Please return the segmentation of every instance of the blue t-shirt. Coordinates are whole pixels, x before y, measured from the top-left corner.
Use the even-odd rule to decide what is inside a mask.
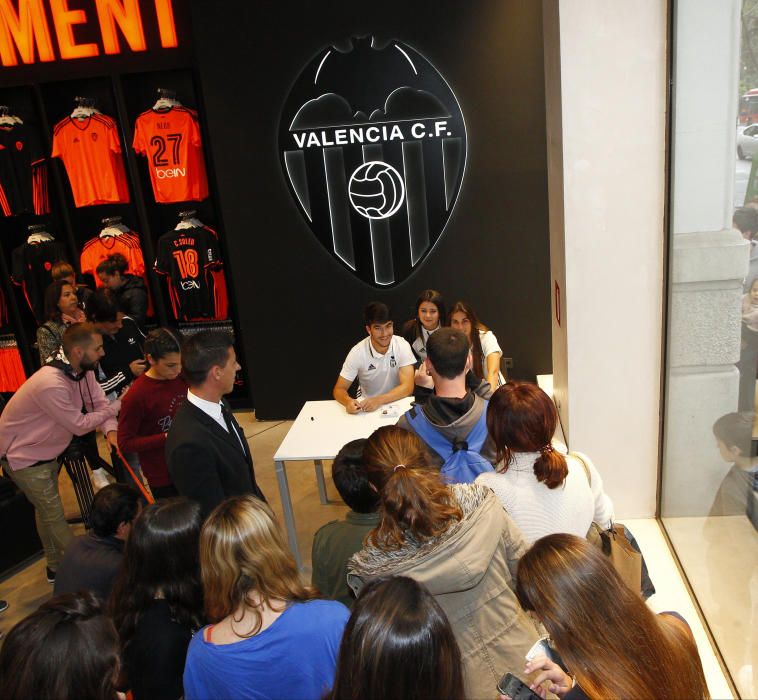
[[[205,628],[196,633],[190,643],[183,677],[185,700],[215,700],[228,698],[258,700],[318,700],[332,687],[341,638],[350,613],[344,605],[335,601],[316,600],[290,605],[272,625],[255,636],[235,643],[219,645],[205,641]]]

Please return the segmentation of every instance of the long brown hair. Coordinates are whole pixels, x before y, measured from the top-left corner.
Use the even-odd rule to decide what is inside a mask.
[[[260,606],[272,607],[272,601],[306,601],[316,598],[316,591],[302,584],[297,567],[268,506],[252,495],[228,498],[213,510],[202,528],[200,539],[200,559],[206,611],[209,621],[217,622],[243,608],[252,613],[256,621],[249,633],[240,636],[253,636],[259,632],[262,622]],[[260,603],[253,604],[248,597],[252,592],[259,597]]]
[[[515,452],[540,452],[532,467],[537,479],[552,490],[563,483],[568,472],[565,456],[551,448],[551,440],[556,430],[557,414],[553,402],[547,394],[535,384],[524,382],[509,382],[495,391],[490,400],[487,412],[487,427],[496,449],[496,460],[503,463],[497,470],[505,472],[513,461]]]
[[[684,624],[672,618],[654,615],[639,595],[625,585],[605,555],[582,538],[566,534],[554,534],[539,539],[519,561],[516,592],[523,609],[533,611],[544,625],[567,667],[590,700],[604,700],[608,698],[633,698],[637,700],[680,700],[684,698],[710,698],[694,638]]]
[[[446,319],[446,308],[444,298],[439,291],[432,289],[425,289],[420,294],[416,301],[414,318],[409,320],[403,325],[402,332],[402,336],[412,345],[415,340],[423,337],[423,325],[420,320],[419,315],[419,309],[422,304],[426,302],[434,304],[438,310],[440,327],[444,326]]]
[[[380,525],[369,534],[369,541],[379,548],[400,549],[406,541],[406,532],[410,532],[416,540],[422,541],[436,537],[446,530],[452,522],[460,520],[463,514],[448,486],[442,480],[438,470],[430,466],[430,456],[420,438],[414,433],[395,426],[385,426],[378,429],[369,437],[364,452],[364,461],[369,480],[380,494],[380,513],[382,517]]]
[[[51,282],[45,290],[44,301],[44,312],[46,321],[53,321],[57,323],[61,323],[62,312],[58,306],[64,287],[69,286],[75,293],[75,287],[67,280],[62,279]]]
[[[327,700],[383,700],[389,696],[418,700],[464,700],[464,692],[461,654],[453,631],[446,615],[431,593],[421,584],[406,576],[386,579],[378,579],[367,584],[354,606],[342,638],[333,688]]]
[[[484,357],[481,343],[480,330],[485,332],[489,329],[480,322],[473,308],[468,302],[462,301],[457,301],[451,308],[448,313],[447,325],[450,327],[453,314],[460,312],[464,313],[470,322],[471,326],[471,335],[470,339],[473,364],[472,369],[476,377],[480,380],[484,380]]]
[[[114,584],[109,603],[110,612],[119,634],[123,651],[131,643],[140,621],[158,593],[167,602],[173,621],[193,632],[201,627],[204,621],[198,545],[201,523],[199,503],[178,497],[159,501],[146,507],[133,522],[125,548],[124,564]]]

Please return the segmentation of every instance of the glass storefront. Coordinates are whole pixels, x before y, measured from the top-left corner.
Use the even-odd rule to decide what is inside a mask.
[[[669,284],[663,455],[660,506],[662,522],[740,697],[758,698],[758,433],[756,380],[758,367],[758,0],[725,0],[704,11],[705,3],[675,3],[674,18],[669,267]]]

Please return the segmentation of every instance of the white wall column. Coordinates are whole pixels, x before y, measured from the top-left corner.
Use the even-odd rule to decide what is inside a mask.
[[[560,288],[560,325],[556,313],[556,297],[553,293],[553,363],[555,394],[569,448],[588,453],[600,470],[620,517],[642,517],[654,515],[658,464],[663,291],[665,172],[667,2],[658,0],[623,3],[600,0],[543,0],[552,276]]]

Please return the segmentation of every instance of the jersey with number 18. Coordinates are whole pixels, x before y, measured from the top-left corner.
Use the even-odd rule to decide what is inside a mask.
[[[157,244],[157,256],[154,267],[155,271],[168,277],[168,286],[175,319],[186,321],[216,318],[215,283],[210,270],[220,266],[218,239],[213,231],[205,227],[192,227],[170,231],[159,238]]]

